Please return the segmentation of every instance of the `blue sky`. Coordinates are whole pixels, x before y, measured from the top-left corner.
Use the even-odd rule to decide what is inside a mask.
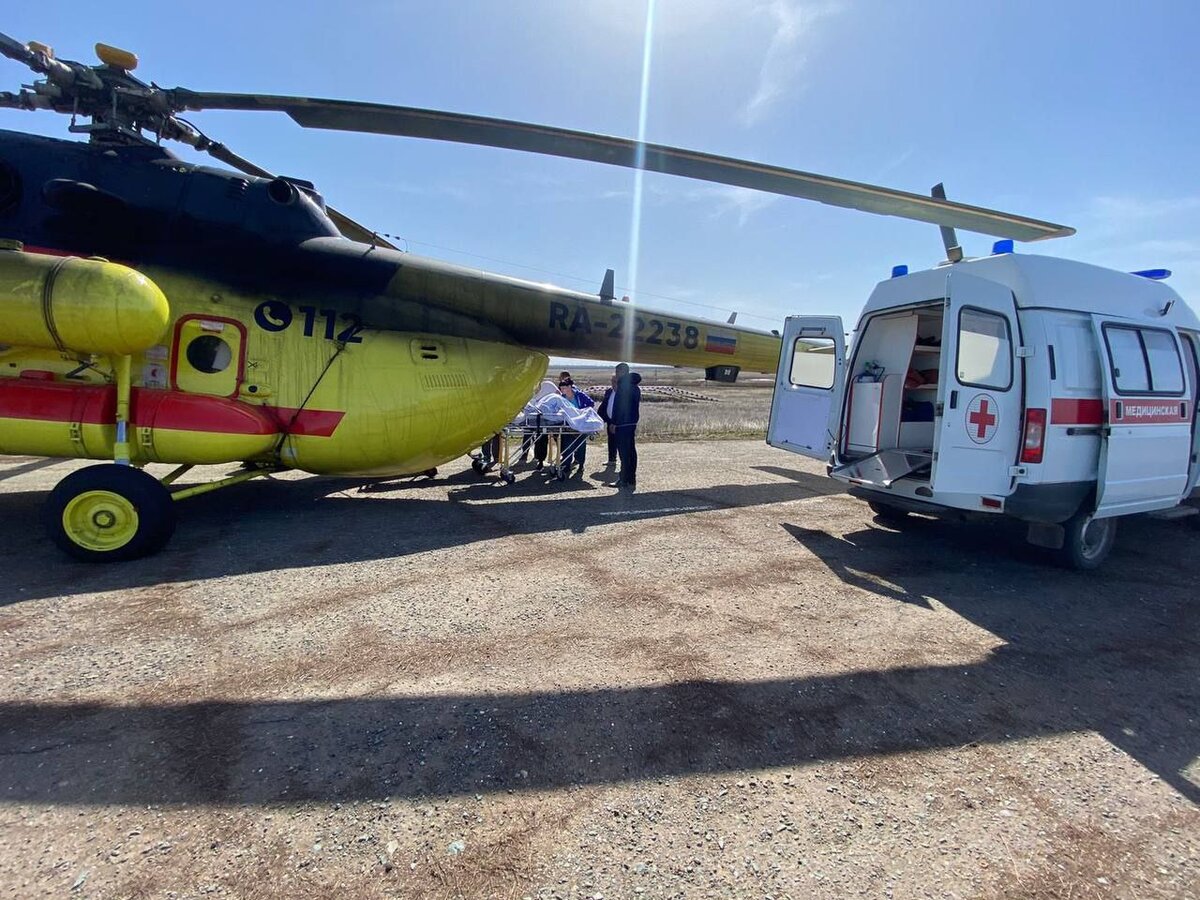
[[[1172,285],[1195,307],[1200,306],[1200,66],[1195,49],[1200,7],[1185,2],[961,2],[657,0],[651,41],[645,139],[921,192],[942,180],[953,198],[1073,225],[1078,236],[1022,247],[1125,269],[1172,268]],[[632,137],[637,134],[647,8],[645,0],[418,3],[345,1],[339,4],[63,2],[9,4],[0,28],[17,39],[49,42],[60,56],[90,61],[95,40],[134,49],[142,60],[137,75],[165,86],[363,99],[504,117]],[[300,129],[283,115],[210,112],[193,116],[203,131],[272,171],[312,179],[333,204],[382,232],[401,235],[414,253],[589,291],[598,290],[605,267],[616,269],[618,292],[629,289],[635,175],[626,170],[489,149]],[[663,176],[646,175],[644,185],[635,301],[720,320],[736,309],[741,324],[771,329],[790,313],[835,313],[852,320],[872,287],[896,262],[924,268],[941,258],[940,236],[929,226]],[[51,114],[0,110],[0,127],[65,136],[65,121]],[[0,89],[15,90],[28,74],[15,63],[0,60]],[[969,254],[987,252],[991,238],[960,234]]]

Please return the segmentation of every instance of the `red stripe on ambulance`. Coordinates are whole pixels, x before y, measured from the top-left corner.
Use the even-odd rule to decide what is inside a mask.
[[[1181,400],[1156,398],[1110,400],[1110,424],[1132,425],[1143,424],[1176,424],[1190,422],[1190,402]]]
[[[1102,399],[1096,398],[1075,399],[1057,398],[1052,400],[1051,411],[1051,425],[1102,425],[1104,407]]]

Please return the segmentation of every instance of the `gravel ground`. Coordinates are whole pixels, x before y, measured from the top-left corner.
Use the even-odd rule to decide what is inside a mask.
[[[1009,528],[913,520],[900,532],[883,526],[810,463],[752,441],[646,445],[636,496],[616,495],[592,479],[560,486],[530,472],[509,488],[452,463],[435,481],[353,482],[294,477],[251,483],[186,502],[173,544],[155,559],[99,568],[68,562],[42,539],[36,520],[46,490],[75,464],[11,458],[0,461],[0,511],[6,522],[0,602],[0,895],[7,897],[943,897],[1200,897],[1200,536],[1183,522],[1127,521],[1106,570],[1090,577],[1054,568]]]

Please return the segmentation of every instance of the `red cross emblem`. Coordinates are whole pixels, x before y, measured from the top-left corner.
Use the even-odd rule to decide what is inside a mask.
[[[985,394],[980,394],[973,398],[968,407],[966,419],[966,431],[973,442],[980,444],[988,443],[995,436],[998,419],[999,407],[995,399]]]

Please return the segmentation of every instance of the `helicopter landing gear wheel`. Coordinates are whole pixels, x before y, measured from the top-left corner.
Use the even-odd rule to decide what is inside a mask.
[[[80,469],[64,478],[52,491],[44,509],[45,524],[50,537],[58,547],[71,556],[87,562],[126,561],[151,554],[162,548],[173,534],[176,522],[174,502],[166,487],[147,473],[127,465],[105,464]]]
[[[1061,525],[1064,531],[1063,545],[1059,553],[1059,561],[1067,567],[1082,571],[1096,570],[1104,562],[1112,549],[1115,542],[1117,523],[1115,518],[1094,519],[1090,513],[1082,509]]]

